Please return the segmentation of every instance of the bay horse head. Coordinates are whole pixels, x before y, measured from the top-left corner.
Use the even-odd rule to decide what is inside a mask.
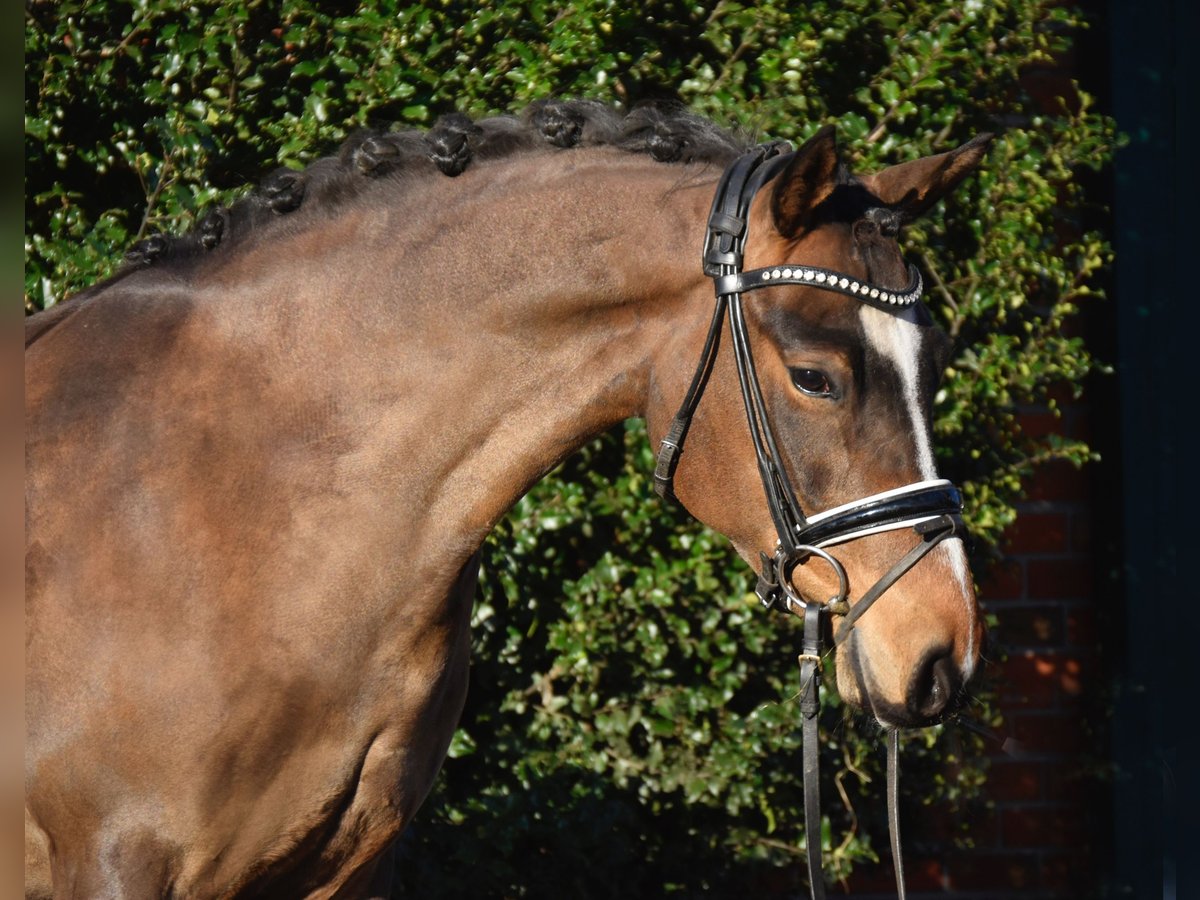
[[[950,152],[856,178],[840,163],[833,127],[825,127],[793,154],[767,144],[727,168],[710,213],[704,267],[716,284],[717,308],[682,408],[670,420],[670,402],[685,394],[683,382],[662,385],[649,412],[653,432],[664,434],[656,480],[660,494],[677,496],[695,516],[728,536],[746,561],[761,569],[758,592],[765,605],[846,615],[838,633],[837,681],[844,699],[871,710],[885,726],[927,724],[951,709],[978,663],[983,627],[967,566],[956,488],[936,477],[930,430],[931,403],[946,362],[949,341],[920,303],[921,276],[905,262],[897,240],[902,224],[930,208],[978,164],[991,138],[986,134]],[[731,350],[717,352],[727,310]]]

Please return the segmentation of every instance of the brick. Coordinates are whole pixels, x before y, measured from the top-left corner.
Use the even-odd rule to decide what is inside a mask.
[[[1086,838],[1084,823],[1077,810],[1070,807],[1026,807],[1002,811],[1002,833],[1004,846],[1008,848],[1068,848],[1080,846]]]
[[[1065,698],[1079,698],[1083,693],[1083,665],[1081,659],[1077,654],[1064,655],[1061,660],[1058,671],[1060,694]]]
[[[861,863],[855,866],[853,871],[845,883],[845,892],[851,896],[862,895],[886,894],[895,891],[895,880],[890,868],[890,859],[877,864],[866,862]],[[798,891],[795,895],[802,896],[804,891]]]
[[[906,825],[902,822],[906,847],[939,847],[945,850],[956,846],[960,849],[969,848],[973,851],[985,852],[999,846],[1000,822],[997,801],[990,793],[990,782],[986,782],[981,797],[970,802],[967,807],[953,811],[945,807],[934,806],[927,809]],[[989,765],[1004,764],[1009,758],[1002,759],[988,758]],[[952,782],[957,776],[952,771],[945,773]]]
[[[1050,754],[1064,756],[1073,756],[1081,752],[1087,742],[1081,717],[1070,712],[1057,714],[1039,714],[1017,713],[1012,718],[1012,732],[1024,752],[1032,754]]]
[[[1093,427],[1093,418],[1090,405],[1082,404],[1076,404],[1067,409],[1065,418],[1067,423],[1065,434],[1073,439],[1081,440],[1089,444],[1094,444],[1096,437]]]
[[[851,895],[872,894],[895,895],[895,878],[890,852],[885,849],[880,849],[881,862],[877,864],[864,863],[857,866],[847,882],[847,890]],[[944,889],[946,877],[941,860],[916,857],[906,854],[903,862],[908,890],[940,892]]]
[[[1049,709],[1056,707],[1058,700],[1058,671],[1056,662],[1053,658],[1031,652],[1011,656],[1003,662],[995,679],[1001,706],[1010,709],[1014,708]]]
[[[998,623],[992,636],[999,644],[1009,647],[1058,647],[1064,644],[1066,632],[1064,610],[1058,605],[1047,604],[1033,607],[1009,608],[998,614]]]
[[[953,856],[947,863],[947,888],[952,891],[993,891],[1001,889],[1033,890],[1039,886],[1039,871],[1036,859],[1028,854],[971,853]]]
[[[1058,408],[1065,409],[1079,405],[1083,402],[1082,398],[1076,397],[1076,386],[1066,382],[1060,382],[1048,387],[1045,394],[1047,398],[1055,403]],[[1064,330],[1067,326],[1064,321]]]
[[[1044,799],[1043,782],[1043,764],[1035,762],[1006,761],[993,763],[988,770],[985,792],[989,799],[998,803],[1007,803],[1038,800]]]
[[[910,885],[916,890],[942,890],[945,882],[945,874],[942,862],[936,859],[918,859],[911,861],[905,858],[904,862],[905,874]]]
[[[1068,803],[1080,810],[1081,814],[1094,807],[1102,814],[1101,804],[1106,803],[1109,787],[1102,783],[1096,775],[1076,761],[1042,762],[1041,780],[1045,793],[1045,801],[1057,803]]]
[[[999,811],[994,806],[982,809],[973,813],[966,835],[971,847],[981,851],[999,848],[1001,844],[1001,821]]]
[[[1044,408],[1022,412],[1019,416],[1019,426],[1024,434],[1034,438],[1047,436],[1052,434],[1057,435],[1064,433],[1064,422],[1062,417]]]
[[[1066,642],[1068,646],[1093,648],[1097,645],[1099,638],[1097,627],[1095,610],[1090,607],[1075,607],[1065,610],[1066,626]]]
[[[1090,515],[1085,513],[1076,513],[1071,515],[1069,528],[1070,536],[1069,550],[1074,553],[1085,554],[1091,553],[1093,547],[1092,534],[1092,520]]]
[[[1088,479],[1084,472],[1065,461],[1053,461],[1037,468],[1029,482],[1026,495],[1029,501],[1086,501],[1090,494]]]
[[[1040,559],[1030,560],[1027,564],[1027,578],[1028,596],[1033,599],[1078,599],[1089,598],[1092,594],[1092,570],[1090,561],[1085,558],[1072,556],[1053,559]]]
[[[765,870],[761,869],[749,880],[746,886],[748,894],[752,896],[773,897],[780,897],[798,895],[807,890],[806,884],[800,881],[799,875],[800,865]]]
[[[1011,555],[1030,553],[1062,553],[1068,550],[1069,519],[1067,513],[1019,513],[1016,522],[1006,531],[1006,542],[1007,552]]]
[[[1069,702],[1083,693],[1084,669],[1082,656],[1061,652],[1042,652],[1028,650],[1010,655],[1002,664],[994,680],[999,687],[1002,703],[1011,705],[1012,699],[1031,705],[1040,700],[1043,707],[1049,708]]]
[[[1062,897],[1093,897],[1101,894],[1098,878],[1099,874],[1092,862],[1092,855],[1086,846],[1074,846],[1069,854],[1042,856],[1039,867],[1039,880],[1043,888],[1049,890]]]
[[[1022,561],[1014,559],[1005,559],[992,566],[978,582],[978,592],[982,601],[1022,599],[1025,595],[1025,566]]]

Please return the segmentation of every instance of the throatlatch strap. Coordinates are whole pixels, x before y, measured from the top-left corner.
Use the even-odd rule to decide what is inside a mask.
[[[710,376],[717,353],[727,304],[724,298],[718,298],[698,365],[684,399],[661,444],[654,474],[654,487],[660,498],[674,500],[673,478],[691,421]]]

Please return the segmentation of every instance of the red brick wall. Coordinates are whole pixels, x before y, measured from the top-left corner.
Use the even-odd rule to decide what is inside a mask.
[[[928,811],[937,831],[948,833],[952,825],[965,824],[971,847],[959,848],[947,837],[939,847],[906,843],[905,858],[910,898],[991,900],[1091,898],[1109,894],[1113,835],[1113,800],[1107,688],[1112,663],[1102,652],[1102,638],[1111,643],[1121,637],[1100,612],[1119,603],[1120,443],[1115,379],[1101,376],[1081,402],[1060,395],[1061,416],[1043,407],[1022,410],[1022,429],[1034,436],[1054,434],[1083,439],[1106,456],[1106,461],[1079,469],[1066,464],[1050,464],[1036,472],[1004,546],[1004,556],[978,584],[983,610],[991,617],[989,663],[981,677],[994,689],[1004,721],[999,734],[1020,746],[989,745],[989,774],[981,802],[961,824],[935,808]],[[1026,73],[1022,84],[1048,112],[1057,112],[1062,98],[1074,97],[1073,78],[1080,78],[1091,94],[1107,92],[1105,4],[1084,0],[1094,24],[1091,33],[1079,36],[1080,52]],[[1076,324],[1101,360],[1115,358],[1115,316],[1112,307],[1089,306]],[[849,893],[860,900],[896,896],[886,850],[882,865],[857,870]],[[886,846],[886,833],[872,834],[876,846]],[[1092,184],[1087,187],[1104,195],[1108,188]]]
[[[1093,511],[1089,473],[1064,464],[1051,464],[1038,472],[1008,538],[1005,560],[980,584],[981,601],[995,620],[992,635],[995,659],[987,673],[995,684],[1004,721],[1001,731],[1021,744],[1015,753],[993,752],[986,794],[991,802],[985,836],[972,851],[958,854],[948,862],[947,889],[960,890],[1036,892],[1065,897],[1089,896],[1097,889],[1094,848],[1103,836],[1092,833],[1105,819],[1095,801],[1107,797],[1107,789],[1096,782],[1104,736],[1097,695],[1097,656],[1092,543]],[[1024,424],[1028,431],[1048,431],[1085,438],[1086,407],[1069,407],[1061,420],[1039,411],[1025,414]]]
[[[989,776],[980,802],[961,823],[935,808],[929,810],[930,819],[947,819],[934,830],[946,832],[955,824],[964,825],[971,847],[956,847],[948,836],[939,848],[911,841],[904,852],[911,898],[986,898],[990,900],[1094,897],[1101,893],[1110,825],[1111,789],[1103,777],[1108,757],[1102,669],[1096,615],[1103,584],[1098,590],[1093,532],[1102,498],[1109,495],[1107,466],[1076,468],[1052,463],[1037,473],[1005,544],[1005,556],[979,584],[981,603],[994,622],[989,635],[989,662],[982,678],[994,691],[1004,720],[998,734],[1020,746],[989,744]],[[1061,418],[1045,410],[1025,410],[1021,421],[1030,434],[1054,433],[1091,440],[1088,405],[1067,405]],[[895,897],[887,851],[882,865],[857,871],[849,893],[856,898]],[[910,823],[910,833],[930,830],[928,823]],[[886,833],[874,835],[876,846],[886,846]]]
[[[1050,464],[1036,472],[1004,547],[1005,556],[979,583],[981,603],[993,620],[990,662],[983,676],[993,685],[1004,721],[1001,734],[1020,743],[1010,754],[993,745],[983,807],[968,825],[975,845],[967,850],[948,848],[938,861],[938,882],[913,896],[1000,898],[1079,898],[1104,894],[1112,842],[1112,799],[1106,687],[1109,681],[1100,639],[1107,626],[1099,615],[1118,592],[1117,551],[1115,502],[1120,495],[1119,442],[1114,380],[1100,377],[1081,402],[1061,394],[1061,416],[1043,408],[1022,410],[1021,425],[1031,435],[1057,434],[1082,439],[1106,456],[1103,462],[1078,469],[1066,464]],[[1089,3],[1097,33],[1080,53],[1026,74],[1025,87],[1049,109],[1075,92],[1069,79],[1082,77],[1090,91],[1105,90],[1105,70],[1081,71],[1083,60],[1095,67],[1106,44],[1101,4]],[[1091,308],[1077,323],[1094,353],[1112,359],[1112,308]]]
[[[1077,469],[1067,464],[1050,464],[1038,471],[1006,541],[1004,559],[979,583],[984,611],[996,619],[991,632],[991,660],[984,677],[994,685],[1004,722],[1000,732],[1020,746],[992,750],[984,811],[970,825],[974,848],[948,851],[941,863],[937,896],[1084,897],[1100,891],[1101,852],[1107,841],[1109,789],[1103,779],[1107,750],[1097,623],[1097,597],[1093,529],[1097,516],[1094,500],[1098,470]],[[1022,424],[1029,433],[1051,432],[1091,440],[1088,406],[1068,405],[1060,418],[1045,410],[1026,410]]]

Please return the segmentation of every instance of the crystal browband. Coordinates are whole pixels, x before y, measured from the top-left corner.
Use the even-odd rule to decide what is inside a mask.
[[[776,266],[714,277],[717,295],[730,295],[777,284],[796,284],[813,286],[851,296],[870,305],[887,310],[911,306],[920,300],[923,290],[922,279],[917,269],[909,264],[909,286],[902,291],[889,290],[836,271],[808,266]]]

